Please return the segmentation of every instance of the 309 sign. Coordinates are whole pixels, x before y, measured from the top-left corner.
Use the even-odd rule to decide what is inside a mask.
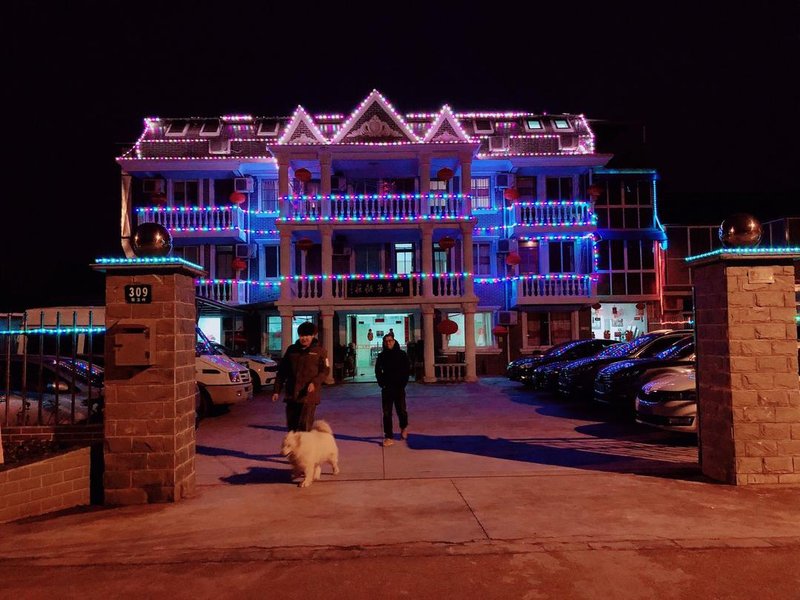
[[[136,284],[132,285],[127,285],[124,287],[125,299],[126,303],[139,304],[148,303],[152,303],[152,286],[149,284]]]

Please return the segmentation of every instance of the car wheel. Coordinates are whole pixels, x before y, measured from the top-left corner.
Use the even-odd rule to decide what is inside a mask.
[[[253,370],[250,370],[251,379],[253,386],[254,393],[260,392],[263,386],[262,385],[261,380],[257,372]]]
[[[214,405],[209,393],[203,388],[199,388],[197,406],[196,411],[198,420],[204,419],[212,415]]]

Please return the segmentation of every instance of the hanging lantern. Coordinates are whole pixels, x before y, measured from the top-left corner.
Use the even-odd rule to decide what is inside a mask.
[[[437,171],[437,180],[442,181],[448,181],[453,178],[455,172],[451,169],[446,167]]]
[[[295,170],[295,178],[299,181],[306,183],[311,180],[312,176],[311,172],[308,169],[302,168]]]
[[[446,236],[439,239],[438,244],[439,248],[445,251],[447,251],[455,246],[455,239],[448,236]]]
[[[503,194],[505,199],[512,202],[518,200],[520,196],[519,191],[515,188],[506,188]]]
[[[235,191],[229,197],[229,199],[232,204],[239,205],[245,202],[247,198],[245,194],[241,192]]]
[[[496,337],[503,336],[508,334],[508,328],[502,325],[496,325],[492,330],[492,334]]]
[[[454,321],[447,319],[443,319],[437,326],[437,331],[441,334],[446,335],[450,335],[455,334],[458,330],[458,324]]]
[[[520,264],[522,259],[519,253],[515,251],[511,251],[513,252],[509,252],[505,260],[507,265],[511,266],[515,266]]]
[[[642,302],[640,302],[635,305],[635,306],[638,311],[642,311],[646,308],[646,304]]]
[[[603,187],[597,184],[592,184],[587,188],[587,192],[589,196],[593,199],[598,198],[603,192]]]
[[[246,261],[242,258],[236,257],[231,261],[231,266],[234,271],[240,271],[246,269],[247,265]]]
[[[598,311],[600,310],[602,306],[601,303],[597,302],[590,307],[596,311]]]
[[[302,238],[295,244],[299,249],[304,252],[310,250],[314,245],[313,241],[308,238]]]

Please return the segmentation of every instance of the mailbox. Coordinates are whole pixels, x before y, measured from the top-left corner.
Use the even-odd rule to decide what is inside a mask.
[[[155,323],[119,323],[113,327],[113,358],[115,366],[150,366],[156,363],[156,332]]]

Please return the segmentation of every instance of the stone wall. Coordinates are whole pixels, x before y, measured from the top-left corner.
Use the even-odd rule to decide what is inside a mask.
[[[90,503],[90,449],[86,447],[36,462],[3,470],[0,470],[0,523],[43,514]]]
[[[695,268],[698,388],[699,398],[700,455],[703,472],[714,479],[739,484],[800,483],[800,390],[798,372],[795,315],[794,270],[792,264],[770,264],[766,262],[730,263],[719,261]]]

